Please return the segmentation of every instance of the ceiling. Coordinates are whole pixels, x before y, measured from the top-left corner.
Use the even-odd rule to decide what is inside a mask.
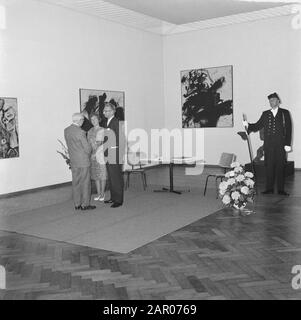
[[[242,13],[251,12],[283,5],[288,3],[275,0],[274,2],[270,1],[264,2],[249,1],[229,0],[103,0],[105,1],[119,6],[128,9],[177,25],[215,18],[227,16]]]
[[[235,23],[262,19],[275,16],[292,14],[292,4],[301,0],[295,0],[295,2],[288,0],[267,0],[263,1],[255,0],[36,0],[38,1],[61,6],[84,13],[96,16],[125,25],[151,32],[162,34],[170,34]]]

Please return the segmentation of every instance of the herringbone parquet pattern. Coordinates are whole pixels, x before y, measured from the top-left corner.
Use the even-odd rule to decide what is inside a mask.
[[[248,216],[238,216],[234,211],[227,209],[222,210],[157,240],[128,254],[121,254],[6,232],[0,232],[0,264],[7,268],[7,290],[0,290],[0,299],[139,299],[256,299],[301,299],[301,290],[292,290],[291,281],[293,276],[291,273],[292,265],[301,264],[301,215],[300,198],[292,197],[286,199],[273,197],[259,199],[255,214]]]

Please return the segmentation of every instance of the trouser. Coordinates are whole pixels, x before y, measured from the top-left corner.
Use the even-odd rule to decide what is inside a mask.
[[[80,168],[72,168],[72,185],[73,197],[74,205],[76,206],[83,205],[81,206],[86,206],[90,205],[91,191],[90,167],[84,167]]]
[[[111,196],[111,200],[115,203],[121,204],[123,203],[124,191],[124,181],[122,171],[122,165],[118,164],[111,164],[107,163],[106,165],[107,169],[109,186]]]
[[[266,176],[266,190],[274,190],[275,179],[277,182],[277,191],[284,191],[285,173],[286,153],[282,144],[276,144],[276,143],[268,146],[265,150],[265,154]]]

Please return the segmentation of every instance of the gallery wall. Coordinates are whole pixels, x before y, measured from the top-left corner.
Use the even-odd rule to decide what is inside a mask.
[[[286,16],[252,22],[237,24],[168,36],[164,37],[164,65],[165,87],[165,123],[167,128],[181,128],[181,97],[180,74],[181,70],[233,65],[233,88],[234,128],[183,129],[190,130],[204,131],[204,145],[198,145],[204,149],[205,162],[217,165],[221,152],[234,152],[241,163],[249,162],[247,143],[238,136],[237,132],[243,130],[242,123],[242,113],[246,113],[250,122],[254,122],[258,120],[263,110],[270,108],[266,96],[274,91],[278,92],[282,100],[282,107],[290,109],[294,122],[294,135],[293,152],[289,154],[289,159],[295,161],[296,168],[301,168],[301,127],[297,125],[301,115],[301,93],[299,89],[301,84],[301,63],[300,56],[301,30],[292,29],[292,17]],[[259,133],[250,136],[255,151],[262,143],[259,139]]]
[[[18,118],[19,124],[20,158],[0,159],[0,194],[8,193],[71,181],[71,174],[63,160],[55,151],[60,149],[57,139],[63,139],[63,129],[71,123],[71,114],[79,111],[79,88],[125,91],[125,111],[129,130],[136,127],[150,130],[153,126],[164,127],[164,108],[162,42],[161,36],[137,30],[59,7],[28,0],[15,0],[13,1],[4,1],[6,10],[6,29],[0,31],[0,96],[18,98]]]
[[[296,124],[301,115],[301,93],[299,89],[301,82],[300,31],[291,28],[291,17],[279,17],[253,22],[232,25],[162,37],[66,9],[32,0],[0,0],[6,7],[6,29],[0,31],[0,96],[18,98],[18,111],[20,150],[20,158],[0,159],[0,195],[14,192],[71,181],[70,172],[63,160],[55,151],[60,149],[57,139],[63,139],[63,129],[71,123],[71,114],[79,110],[79,88],[125,91],[125,111],[129,131],[134,128],[155,129],[181,129],[181,103],[180,70],[233,65],[234,128],[183,129],[184,133],[197,132],[197,147],[208,164],[217,164],[221,151],[235,152],[242,163],[248,162],[247,146],[235,132],[242,130],[241,119],[243,111],[247,114],[249,121],[256,121],[263,110],[268,107],[267,95],[277,90],[283,101],[283,107],[289,107],[295,123],[293,151],[288,158],[294,160],[297,168],[301,168],[301,127]],[[261,144],[258,134],[252,134],[254,150]],[[190,153],[190,145],[184,145],[185,153]]]

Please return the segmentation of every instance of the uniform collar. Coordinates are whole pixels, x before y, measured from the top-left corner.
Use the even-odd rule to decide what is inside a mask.
[[[277,114],[279,110],[279,107],[278,107],[274,109],[270,108],[272,109],[270,110],[274,116],[274,118]]]

